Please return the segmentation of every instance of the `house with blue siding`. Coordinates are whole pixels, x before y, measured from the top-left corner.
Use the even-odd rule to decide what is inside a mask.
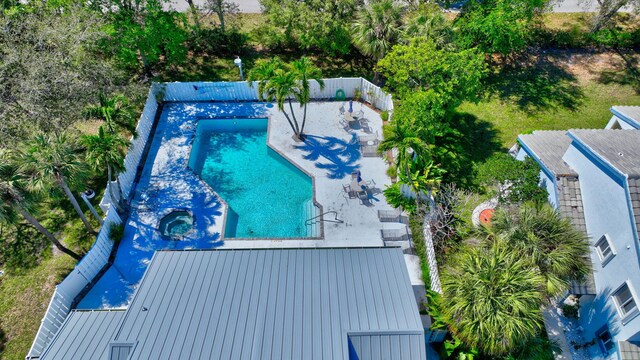
[[[381,248],[255,249],[156,251],[129,308],[121,310],[89,311],[73,310],[55,337],[39,358],[43,360],[95,359],[102,360],[167,359],[258,359],[427,360],[424,331],[401,248],[385,247]]]
[[[640,107],[612,107],[613,116],[606,129],[587,130],[583,129],[574,129],[566,131],[535,131],[530,134],[519,136],[520,149],[516,158],[523,159],[526,155],[533,158],[541,165],[541,185],[548,190],[550,202],[577,227],[587,234],[591,245],[592,276],[582,283],[575,283],[570,293],[579,297],[580,311],[579,320],[585,344],[592,359],[640,359],[640,220],[640,130]]]

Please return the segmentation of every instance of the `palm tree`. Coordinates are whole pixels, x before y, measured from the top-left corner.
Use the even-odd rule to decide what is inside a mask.
[[[419,125],[407,120],[396,119],[385,125],[383,129],[384,140],[379,145],[378,150],[381,152],[389,151],[395,149],[397,150],[396,165],[397,169],[402,169],[408,174],[410,169],[410,165],[414,160],[421,161],[427,161],[430,157],[431,146],[424,141],[420,135],[422,131]]]
[[[75,139],[70,138],[66,133],[50,134],[39,133],[26,144],[26,148],[20,159],[25,171],[31,175],[35,185],[44,190],[51,184],[55,184],[61,188],[73,206],[87,230],[91,233],[95,232],[81,209],[77,200],[69,187],[69,183],[79,183],[87,177],[87,165],[82,161],[80,149]]]
[[[387,52],[396,44],[402,33],[402,9],[394,4],[394,0],[372,0],[369,7],[364,8],[358,15],[352,27],[352,33],[353,41],[357,48],[365,55],[369,56],[376,62],[384,57]],[[378,80],[379,74],[376,70],[374,82]]]
[[[99,94],[99,105],[90,106],[85,109],[86,116],[103,121],[106,125],[109,132],[113,134],[122,129],[126,130],[135,137],[137,136],[135,119],[133,116],[133,111],[127,99],[122,95],[115,95],[111,97],[108,97],[104,94]]]
[[[415,13],[411,17],[407,19],[406,23],[403,27],[403,42],[410,42],[411,39],[418,37],[433,41],[438,47],[442,47],[450,43],[453,36],[453,31],[449,22],[444,16],[439,6],[434,3],[429,5],[421,5]]]
[[[15,162],[8,152],[2,151],[0,154],[0,220],[10,222],[16,222],[16,212],[20,215],[39,231],[57,247],[61,251],[77,260],[81,260],[81,256],[67,248],[36,219],[32,214],[33,209],[37,203],[37,198],[35,193],[28,188],[29,181],[28,177]]]
[[[283,113],[294,133],[295,140],[304,140],[304,134],[303,132],[306,121],[306,106],[310,100],[310,91],[309,80],[314,79],[319,82],[321,88],[324,88],[324,83],[320,78],[320,70],[314,66],[308,58],[304,57],[290,64],[283,63],[279,58],[275,58],[267,60],[258,61],[253,69],[248,74],[247,80],[252,87],[255,80],[258,84],[258,93],[260,101],[276,101],[279,110]],[[304,108],[302,127],[296,118],[292,103],[294,99],[298,100],[300,106]],[[284,109],[285,101],[289,104],[290,114]]]
[[[514,251],[504,239],[497,238],[487,247],[475,247],[464,249],[454,260],[455,268],[442,273],[442,303],[446,304],[442,310],[452,333],[468,346],[477,348],[484,354],[493,358],[502,357],[520,348],[531,339],[537,336],[542,329],[541,307],[543,300],[541,285],[543,278],[535,265],[518,251]]]
[[[129,142],[117,134],[105,133],[104,129],[101,125],[97,135],[86,135],[81,138],[81,142],[86,148],[86,159],[88,164],[96,171],[103,171],[106,167],[108,179],[110,195],[111,199],[120,199],[120,201],[113,203],[119,211],[123,210],[122,202],[123,198],[121,188],[117,174],[124,171],[124,164],[125,150]],[[117,187],[119,192],[119,196],[115,196],[111,184],[114,174]]]
[[[570,288],[570,281],[575,280],[581,280],[591,271],[588,240],[585,234],[573,226],[568,219],[562,217],[560,213],[547,203],[538,204],[533,202],[527,202],[516,208],[498,209],[492,219],[491,227],[482,229],[483,233],[491,237],[502,235],[509,241],[510,246],[514,247],[531,259],[545,279],[544,284],[546,296],[553,297],[561,294]]]
[[[307,105],[310,101],[310,89],[309,80],[312,79],[316,81],[319,85],[320,89],[324,89],[325,85],[322,77],[321,70],[312,63],[310,59],[306,57],[303,57],[298,60],[293,62],[291,65],[291,70],[295,75],[297,80],[300,84],[299,94],[297,92],[296,98],[299,102],[300,106],[304,106],[303,120],[300,129],[300,133],[304,135],[304,129],[306,121],[307,109]]]

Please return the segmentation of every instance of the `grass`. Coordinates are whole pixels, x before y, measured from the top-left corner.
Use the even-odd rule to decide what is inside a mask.
[[[28,352],[45,312],[56,285],[72,270],[75,262],[70,256],[61,255],[44,260],[38,266],[20,274],[8,275],[0,279],[0,329],[4,332],[6,339],[5,349],[0,355],[0,359],[7,360],[22,360]]]
[[[459,112],[469,114],[492,125],[502,146],[507,149],[515,143],[518,134],[528,133],[534,130],[564,130],[574,128],[603,128],[611,118],[610,107],[614,105],[640,105],[640,94],[625,81],[617,81],[612,79],[625,79],[622,75],[626,71],[614,54],[576,54],[569,51],[564,51],[548,56],[542,61],[535,64],[505,71],[501,74],[495,74],[487,98],[477,104],[465,103],[458,108]]]

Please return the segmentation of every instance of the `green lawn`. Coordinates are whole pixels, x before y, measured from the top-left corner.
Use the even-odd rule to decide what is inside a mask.
[[[532,88],[557,93],[558,99],[538,99],[533,96],[523,97],[521,92],[506,94],[493,94],[487,99],[477,104],[466,103],[459,107],[460,112],[472,114],[479,120],[491,123],[497,132],[499,142],[507,148],[513,145],[518,135],[536,130],[561,130],[575,128],[603,128],[611,118],[610,107],[614,105],[640,105],[640,94],[636,93],[632,86],[613,83],[606,84],[593,79],[584,81],[561,81],[556,84],[533,84]],[[541,103],[542,107],[535,107]],[[516,82],[522,80],[515,78]]]
[[[47,259],[36,267],[25,271],[20,275],[7,275],[0,280],[0,328],[4,333],[6,342],[4,351],[0,353],[0,359],[22,360],[28,352],[45,312],[56,285],[71,271],[75,262],[70,256],[61,255]]]

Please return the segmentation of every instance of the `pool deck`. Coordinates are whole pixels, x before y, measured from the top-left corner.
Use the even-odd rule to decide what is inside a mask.
[[[366,133],[361,129],[346,131],[341,124],[340,106],[349,106],[341,102],[317,102],[308,105],[305,142],[295,142],[292,138],[293,133],[284,116],[273,104],[247,102],[225,103],[166,103],[151,141],[150,148],[131,202],[131,211],[113,264],[77,306],[82,309],[110,308],[126,306],[155,251],[165,249],[260,248],[307,247],[356,247],[383,246],[381,228],[407,228],[403,223],[380,223],[377,210],[392,210],[381,191],[392,182],[386,174],[387,164],[381,157],[362,157],[356,137]],[[324,237],[320,239],[226,239],[221,237],[227,205],[188,166],[197,119],[266,117],[270,119],[268,143],[272,147],[314,178],[315,199],[322,207],[324,212],[335,211],[342,223],[324,222]],[[162,238],[157,228],[161,219],[175,209],[192,211],[195,218],[194,229],[182,241],[168,241]],[[342,186],[351,182],[351,172],[360,169],[363,180],[373,183],[369,206],[363,205],[359,199],[349,199]],[[362,110],[372,133],[381,139],[382,121],[377,112],[359,103],[353,103],[354,111]],[[295,103],[296,114],[303,114]]]

